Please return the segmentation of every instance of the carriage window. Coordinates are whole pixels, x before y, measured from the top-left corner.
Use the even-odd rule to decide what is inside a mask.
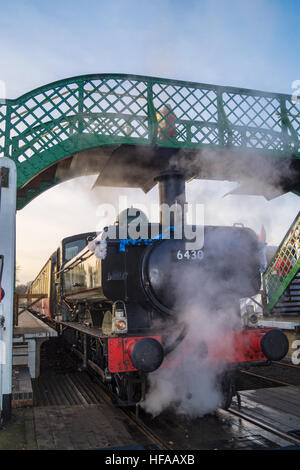
[[[66,262],[70,260],[86,247],[87,243],[86,239],[78,239],[80,240],[75,240],[71,242],[66,243],[64,247],[64,262]]]

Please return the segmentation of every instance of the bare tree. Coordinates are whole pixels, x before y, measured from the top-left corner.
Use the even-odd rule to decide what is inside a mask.
[[[15,289],[15,293],[18,294],[24,294],[28,292],[29,287],[31,283],[31,280],[30,282],[23,284],[18,284]]]

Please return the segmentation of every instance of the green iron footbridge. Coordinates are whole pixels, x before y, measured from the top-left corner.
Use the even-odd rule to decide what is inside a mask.
[[[295,102],[290,95],[263,92],[252,90],[141,76],[116,74],[94,74],[57,81],[29,92],[16,99],[0,99],[0,156],[10,157],[17,166],[17,208],[21,209],[39,194],[59,183],[76,176],[91,174],[99,174],[97,185],[138,187],[148,192],[154,185],[153,178],[162,170],[171,166],[184,170],[187,181],[192,178],[237,181],[241,186],[232,192],[246,194],[262,194],[268,199],[291,190],[300,196],[300,103]],[[272,309],[289,284],[299,271],[299,213],[264,275],[268,312]]]
[[[0,99],[0,155],[11,158],[16,164],[18,177],[17,206],[19,210],[45,190],[69,178],[83,174],[100,173],[98,184],[117,186],[136,186],[148,191],[153,185],[153,176],[166,165],[183,166],[189,179],[194,177],[236,181],[241,183],[240,192],[264,195],[271,198],[276,194],[266,194],[268,183],[280,187],[279,193],[290,191],[300,194],[300,103],[294,103],[290,95],[278,94],[235,88],[132,75],[112,74],[95,74],[66,79],[43,86],[15,99]],[[164,109],[166,105],[175,118],[175,132],[171,133],[160,124],[167,118]]]

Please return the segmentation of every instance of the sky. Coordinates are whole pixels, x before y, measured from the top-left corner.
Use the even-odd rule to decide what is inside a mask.
[[[41,85],[60,79],[83,74],[113,72],[147,75],[279,92],[291,93],[291,83],[300,78],[299,54],[300,34],[300,0],[113,0],[109,2],[100,0],[68,0],[47,2],[43,0],[0,0],[0,78],[5,84],[7,98],[14,98]],[[67,182],[47,191],[17,214],[17,257],[19,282],[26,282],[32,279],[64,236],[92,230],[98,225],[97,207],[101,202],[115,199],[120,190],[104,188],[92,193],[90,189],[95,177],[91,176]],[[193,181],[187,186],[188,201],[203,201],[205,205],[205,219],[207,223],[227,223],[242,222],[259,232],[262,223],[266,224],[268,241],[273,244],[278,244],[299,209],[299,198],[291,193],[267,202],[263,197],[232,196],[222,197],[235,183]],[[141,202],[148,204],[158,198],[155,187],[147,196],[138,190],[126,190],[130,203]]]

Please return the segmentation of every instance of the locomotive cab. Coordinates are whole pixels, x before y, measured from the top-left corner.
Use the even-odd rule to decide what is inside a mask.
[[[88,245],[89,241],[97,236],[97,232],[88,232],[68,237],[63,239],[61,243],[60,252],[60,266],[62,267],[69,261],[74,258]]]

